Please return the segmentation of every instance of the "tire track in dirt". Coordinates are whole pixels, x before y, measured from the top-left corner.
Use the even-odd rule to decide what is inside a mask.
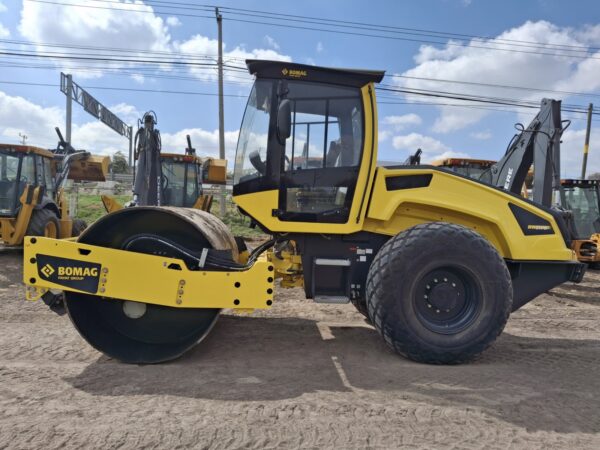
[[[322,306],[300,298],[299,290],[282,291],[272,311],[255,313],[249,317],[222,316],[212,335],[196,349],[173,363],[155,366],[121,365],[95,352],[75,331],[67,318],[51,314],[42,303],[24,303],[19,286],[20,269],[17,257],[0,256],[0,334],[0,448],[166,448],[396,448],[402,446],[417,448],[600,448],[600,328],[600,306],[591,301],[595,293],[584,289],[575,292],[586,301],[561,297],[562,288],[542,297],[516,313],[495,345],[473,364],[452,367],[419,365],[393,355],[351,305]],[[594,287],[595,274],[581,285]],[[566,295],[576,290],[567,286]]]

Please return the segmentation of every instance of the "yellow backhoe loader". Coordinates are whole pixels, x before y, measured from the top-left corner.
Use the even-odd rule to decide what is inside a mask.
[[[108,168],[108,158],[91,155],[87,152],[75,150],[63,140],[60,131],[56,129],[60,139],[57,149],[52,151],[32,146],[5,144],[0,144],[0,241],[9,246],[21,245],[25,236],[43,236],[51,238],[67,238],[79,235],[87,225],[81,219],[73,219],[70,214],[67,200],[63,190],[63,182],[67,179],[78,181],[104,181]]]
[[[512,192],[432,166],[408,165],[377,167],[377,117],[375,85],[384,76],[384,72],[327,68],[283,62],[251,60],[246,63],[255,80],[242,121],[235,162],[233,196],[236,206],[274,239],[255,248],[245,262],[230,231],[219,219],[205,212],[188,208],[140,206],[108,214],[87,228],[76,242],[36,237],[25,238],[24,271],[27,299],[35,300],[55,289],[64,291],[66,309],[77,330],[94,348],[122,362],[150,364],[173,359],[194,346],[210,331],[222,309],[247,310],[271,308],[278,278],[280,287],[302,285],[307,297],[319,303],[353,303],[370,321],[392,350],[416,361],[431,363],[458,363],[471,360],[491,345],[502,331],[511,312],[563,281],[580,281],[586,268],[574,258],[561,213],[527,200]]]
[[[595,269],[600,269],[600,253],[598,249],[600,246],[600,180],[564,179],[561,182],[561,187],[565,202],[565,208],[571,212],[573,218],[572,223],[573,223],[574,235],[572,247],[576,252],[579,260],[586,263],[591,267]]]

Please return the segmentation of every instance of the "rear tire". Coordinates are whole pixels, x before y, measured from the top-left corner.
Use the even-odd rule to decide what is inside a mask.
[[[418,225],[403,232],[390,239],[377,254],[370,268],[367,281],[367,303],[369,315],[375,327],[390,347],[396,352],[415,361],[434,364],[455,364],[470,361],[491,345],[502,331],[510,314],[512,303],[512,287],[510,275],[505,263],[494,247],[484,238],[474,231],[459,225],[437,222]]]
[[[56,214],[51,209],[38,209],[33,211],[30,220],[26,233],[29,236],[41,236],[53,238],[58,238],[60,234],[59,220]]]
[[[87,222],[81,219],[73,219],[72,224],[72,234],[71,232],[72,237],[77,237],[88,227]]]

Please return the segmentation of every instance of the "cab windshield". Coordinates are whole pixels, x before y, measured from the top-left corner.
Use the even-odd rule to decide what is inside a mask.
[[[161,203],[164,205],[173,206],[192,207],[195,203],[199,195],[199,187],[196,164],[182,161],[176,161],[171,158],[165,158],[162,162],[162,191],[163,199]]]
[[[264,161],[266,160],[271,106],[272,81],[264,80],[257,80],[250,94],[238,140],[234,172],[234,185],[257,178],[264,174],[266,167]]]
[[[566,206],[572,213],[578,239],[579,238],[588,238],[595,233],[600,233],[600,202],[599,198],[598,187],[594,186],[588,186],[582,187],[574,186],[572,187],[564,187]]]
[[[35,182],[34,155],[23,155],[5,152],[0,152],[0,215],[12,215],[16,208],[18,200],[24,190],[27,183],[34,184]]]

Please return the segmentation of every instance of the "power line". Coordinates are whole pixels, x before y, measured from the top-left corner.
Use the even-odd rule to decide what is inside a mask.
[[[191,95],[210,96],[216,96],[219,94],[213,93],[191,91],[180,91],[168,90],[150,89],[124,88],[100,86],[86,86],[85,89],[88,90],[95,89],[99,90],[120,91],[143,92],[148,93],[171,94]],[[24,85],[27,86],[55,87],[59,87],[59,84],[49,83],[22,82],[16,81],[0,80],[0,84]],[[246,99],[248,96],[232,94],[224,94],[225,97],[242,98]]]
[[[183,2],[172,2],[157,0],[145,0],[146,5],[183,10],[191,10],[210,11],[217,7],[231,14],[265,18],[265,16],[276,20],[327,25],[375,31],[387,30],[391,32],[410,35],[420,35],[428,37],[468,40],[476,39],[481,40],[493,40],[498,43],[503,43],[507,45],[519,46],[531,48],[537,48],[554,49],[570,51],[581,51],[600,50],[600,47],[591,47],[580,45],[544,43],[539,42],[483,36],[441,31],[411,28],[361,22],[356,22],[325,18],[277,13],[261,10],[247,9],[207,4],[203,5]],[[108,0],[91,0],[99,3],[118,4],[121,2]]]
[[[387,75],[387,77],[428,81],[437,82],[458,84],[478,86],[498,88],[506,89],[521,90],[540,92],[564,94],[567,95],[600,97],[600,93],[580,92],[569,91],[550,89],[545,89],[530,87],[498,84],[477,82],[463,81],[444,79],[422,77],[410,76],[395,74]]]
[[[279,27],[316,31],[339,34],[414,42],[435,44],[439,45],[456,46],[463,48],[477,48],[499,51],[561,57],[587,59],[600,59],[600,57],[589,55],[587,51],[597,49],[592,47],[585,50],[571,50],[559,47],[551,48],[547,45],[557,45],[539,43],[535,46],[528,46],[532,48],[573,52],[569,54],[561,53],[548,53],[537,51],[531,51],[480,45],[475,45],[470,41],[467,47],[463,43],[434,41],[427,39],[418,39],[377,34],[372,34],[295,25],[227,17],[223,17],[225,20]],[[214,18],[211,16],[207,16],[191,14],[175,13],[154,10],[150,11],[88,5],[45,0],[24,0],[33,2],[69,6],[100,9],[109,9],[141,13],[153,13],[159,15],[175,15],[187,17]],[[342,26],[333,24],[331,19],[327,19],[329,23],[323,21],[324,19],[313,18],[310,20],[288,19],[265,12],[261,14],[255,14],[236,12],[236,8],[229,8],[225,7],[224,10],[229,14],[275,20],[282,22],[311,23],[319,25]],[[449,38],[446,36],[421,34],[424,36],[434,38]],[[363,27],[349,25],[344,28],[353,29],[368,29]],[[105,0],[94,0],[109,4],[117,3]],[[370,31],[381,31],[382,26],[378,25],[378,26]],[[513,45],[497,41],[491,44]],[[487,38],[480,37],[483,41]],[[384,29],[383,32],[391,32]],[[575,54],[584,52],[586,54]],[[150,3],[153,0],[146,0]]]

